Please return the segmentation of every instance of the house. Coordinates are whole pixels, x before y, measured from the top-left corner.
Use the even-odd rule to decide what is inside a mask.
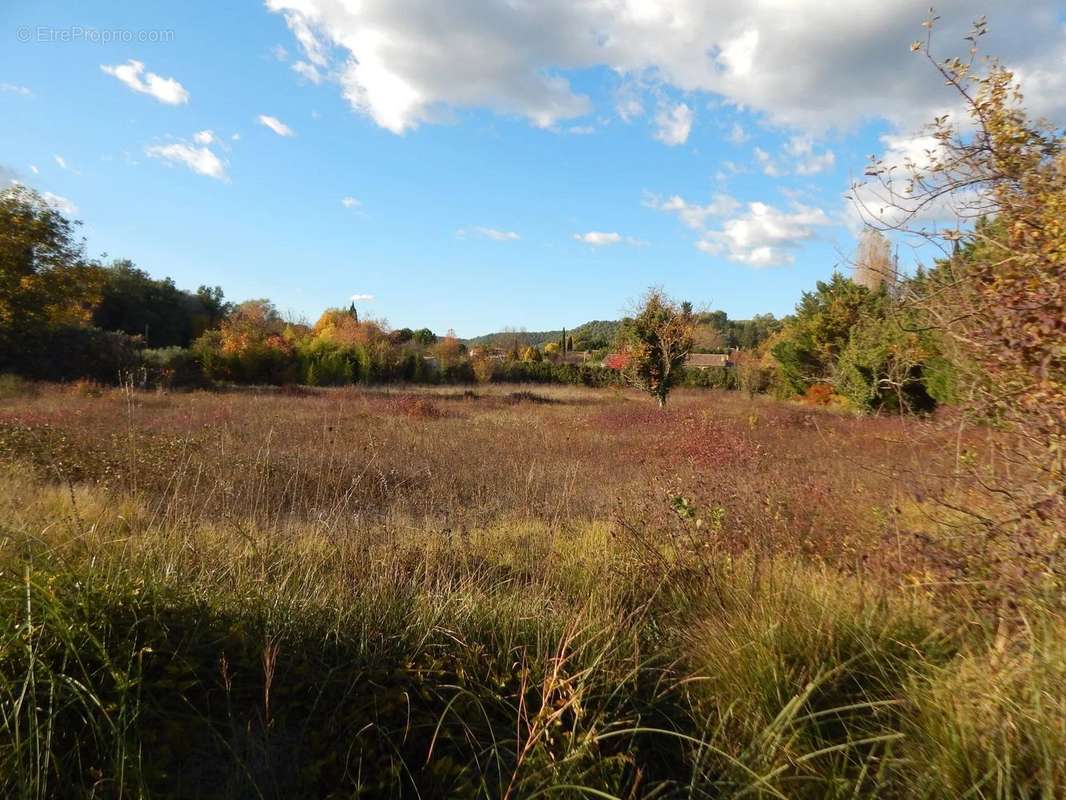
[[[722,368],[726,368],[734,366],[733,353],[691,353],[687,358],[685,364],[686,368],[704,369],[713,367]]]
[[[562,363],[581,365],[589,362],[591,354],[589,351],[567,351],[561,358]]]
[[[734,356],[736,351],[729,353],[692,353],[687,356],[685,363],[686,368],[700,369],[715,368],[730,368],[735,366]],[[624,368],[628,359],[624,354],[616,353],[610,353],[604,359],[601,365],[614,369],[620,369]]]

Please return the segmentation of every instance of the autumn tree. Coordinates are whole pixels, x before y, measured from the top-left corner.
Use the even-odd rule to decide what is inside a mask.
[[[658,289],[651,289],[634,316],[626,319],[621,327],[618,351],[625,359],[622,372],[627,382],[655,397],[661,409],[665,407],[669,391],[682,377],[685,362],[693,346],[695,322],[690,304],[677,304]]]
[[[76,225],[32,190],[17,184],[0,192],[0,334],[12,344],[21,336],[53,324],[81,324],[87,322],[99,297],[100,274],[98,268],[86,259],[82,242],[75,237]]]
[[[1012,73],[994,59],[978,59],[978,43],[986,30],[983,18],[974,25],[966,58],[936,59],[931,51],[934,16],[925,23],[930,33],[912,46],[956,93],[967,115],[958,121],[947,115],[935,119],[926,132],[935,144],[921,157],[896,166],[875,158],[867,171],[868,181],[853,193],[870,224],[901,232],[943,253],[937,264],[901,298],[920,318],[921,325],[941,336],[946,353],[959,368],[968,419],[995,422],[1003,435],[996,438],[998,469],[979,476],[991,506],[1006,500],[1013,520],[1066,520],[1066,178],[1066,152],[1061,131],[1029,119],[1021,105],[1022,95]]]
[[[890,242],[882,232],[872,227],[867,227],[861,233],[855,259],[853,281],[874,293],[883,287],[890,292],[894,289],[896,282],[896,270]]]

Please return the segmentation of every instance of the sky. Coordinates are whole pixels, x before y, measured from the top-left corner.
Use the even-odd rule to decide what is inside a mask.
[[[0,182],[22,181],[77,220],[93,258],[128,258],[155,277],[170,276],[182,288],[220,284],[231,301],[268,296],[285,315],[314,321],[324,308],[349,304],[390,324],[472,336],[506,327],[550,329],[620,316],[650,286],[735,318],[790,312],[802,292],[846,266],[861,227],[848,191],[873,154],[895,163],[922,148],[921,126],[938,113],[958,113],[957,101],[910,44],[924,37],[928,2],[769,0],[283,0],[231,2],[5,0],[0,8]],[[1062,0],[996,1],[953,0],[938,5],[932,48],[939,57],[966,53],[965,36],[978,13],[989,19],[981,50],[999,56],[1019,76],[1029,109],[1059,123],[1066,117],[1066,9]]]

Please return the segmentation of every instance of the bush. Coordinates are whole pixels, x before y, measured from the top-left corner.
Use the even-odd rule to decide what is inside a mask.
[[[113,384],[140,364],[140,340],[122,333],[106,332],[97,328],[65,325],[41,329],[21,338],[18,347],[7,353],[0,354],[0,369],[7,369],[29,378],[59,381],[83,378]]]
[[[145,384],[162,388],[181,387],[202,387],[208,384],[201,364],[195,353],[190,348],[170,347],[143,350],[141,354],[141,361]]]
[[[710,388],[734,390],[738,388],[737,373],[732,367],[708,367],[703,369],[691,368],[686,368],[684,374],[681,385],[693,388]]]

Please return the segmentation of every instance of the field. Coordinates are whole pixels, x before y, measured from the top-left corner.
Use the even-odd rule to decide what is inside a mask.
[[[952,469],[949,457],[981,462],[984,433],[958,438],[948,419],[861,418],[740,393],[676,392],[664,413],[645,397],[622,391],[497,386],[401,390],[342,389],[161,393],[8,382],[0,397],[0,647],[0,795],[6,797],[508,797],[870,797],[1066,797],[1066,626],[1046,549],[982,534],[967,515],[977,495]]]

